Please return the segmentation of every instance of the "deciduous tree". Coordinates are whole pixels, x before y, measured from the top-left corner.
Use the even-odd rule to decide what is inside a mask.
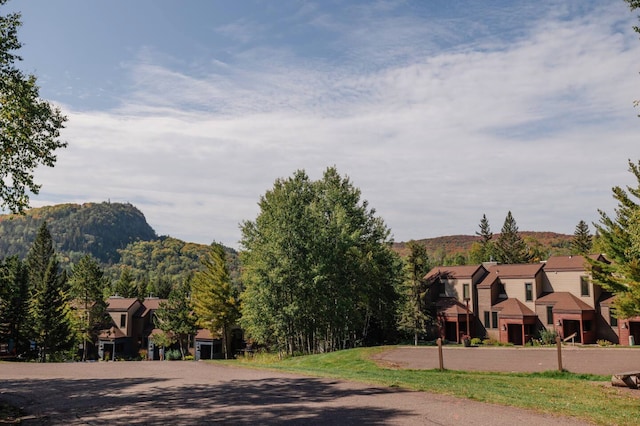
[[[29,193],[38,194],[41,186],[34,181],[34,170],[40,165],[53,167],[57,159],[54,153],[57,149],[66,147],[66,143],[60,140],[60,131],[64,126],[66,119],[59,110],[40,98],[35,76],[26,74],[16,67],[16,62],[22,59],[16,52],[22,47],[17,37],[17,31],[21,24],[19,12],[5,15],[0,14],[0,202],[0,207],[5,207],[14,212],[23,212],[29,205]],[[0,8],[8,1],[0,0]]]
[[[247,221],[242,224],[243,268],[242,326],[256,342],[270,345],[288,353],[334,350],[357,345],[372,337],[371,332],[382,335],[392,327],[397,303],[395,286],[401,276],[401,266],[390,247],[389,230],[365,201],[360,201],[360,190],[354,187],[348,178],[341,177],[335,168],[328,168],[320,181],[311,181],[304,171],[297,171],[290,179],[278,179],[272,188],[259,201],[260,212],[255,221]]]
[[[173,287],[168,296],[168,300],[160,303],[159,308],[155,313],[158,322],[156,326],[166,333],[174,335],[179,343],[182,359],[185,355],[185,351],[188,346],[188,342],[189,336],[195,335],[197,328],[196,323],[197,317],[194,315],[190,301],[191,293],[191,284],[189,280],[186,280]]]
[[[79,333],[83,341],[83,348],[82,361],[86,360],[90,343],[95,344],[101,329],[105,328],[107,321],[107,315],[106,311],[107,305],[104,295],[104,291],[108,284],[102,269],[96,259],[87,254],[80,259],[78,263],[73,266],[70,281],[70,292],[72,300],[76,301],[76,306],[79,322]]]

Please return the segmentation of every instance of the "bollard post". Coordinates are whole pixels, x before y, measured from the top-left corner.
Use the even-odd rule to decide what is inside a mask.
[[[562,372],[563,370],[562,361],[562,357],[561,340],[560,336],[557,336],[556,339],[557,347],[558,367],[558,371]]]
[[[442,339],[438,337],[437,341],[439,358],[439,367],[440,371],[444,371],[443,358]]]

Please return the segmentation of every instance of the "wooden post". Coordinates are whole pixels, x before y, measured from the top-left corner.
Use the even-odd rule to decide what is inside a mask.
[[[443,358],[442,339],[438,337],[437,341],[439,358],[439,367],[440,371],[444,371]]]
[[[562,372],[563,371],[562,358],[561,339],[560,336],[557,336],[556,339],[557,348],[558,366],[558,371]]]

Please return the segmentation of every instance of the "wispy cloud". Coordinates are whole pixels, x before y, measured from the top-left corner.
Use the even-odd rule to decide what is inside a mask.
[[[508,209],[513,211],[521,229],[546,230],[571,233],[580,219],[595,220],[596,209],[611,206],[610,186],[627,182],[625,159],[637,157],[634,113],[631,109],[640,47],[625,15],[617,16],[601,7],[571,17],[550,8],[513,37],[485,34],[465,43],[458,40],[449,18],[364,14],[351,28],[312,9],[296,17],[333,33],[333,44],[345,43],[345,60],[298,55],[288,47],[254,45],[236,51],[228,62],[214,62],[196,75],[153,59],[153,53],[145,52],[144,60],[128,65],[134,86],[118,108],[107,112],[75,112],[69,107],[68,149],[60,154],[58,167],[38,172],[45,185],[38,204],[77,194],[77,202],[104,200],[132,202],[140,207],[158,232],[208,244],[214,239],[235,246],[239,238],[238,222],[256,217],[258,200],[278,177],[288,176],[304,167],[312,177],[320,177],[322,170],[331,164],[350,177],[392,229],[397,240],[475,231],[484,212],[497,232]],[[219,30],[245,44],[253,39],[247,22],[237,22]],[[482,24],[465,17],[471,26]]]

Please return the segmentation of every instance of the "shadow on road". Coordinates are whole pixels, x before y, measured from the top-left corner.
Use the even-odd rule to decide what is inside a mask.
[[[329,382],[312,378],[275,378],[255,380],[235,380],[214,385],[201,385],[177,386],[168,379],[131,379],[127,380],[93,379],[14,380],[2,381],[0,398],[18,406],[38,418],[22,424],[70,424],[74,423],[91,424],[205,424],[210,423],[243,424],[251,423],[256,424],[386,424],[394,417],[408,414],[401,410],[380,408],[352,403],[346,398],[403,392],[399,390],[369,388],[357,389],[341,389],[336,382]]]

